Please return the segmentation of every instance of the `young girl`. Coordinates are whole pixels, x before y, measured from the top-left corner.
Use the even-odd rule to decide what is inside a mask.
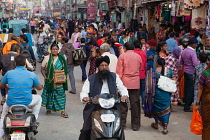
[[[146,42],[145,38],[141,38],[140,41],[142,45],[142,50],[146,52],[147,52],[148,49],[149,51],[149,46]]]

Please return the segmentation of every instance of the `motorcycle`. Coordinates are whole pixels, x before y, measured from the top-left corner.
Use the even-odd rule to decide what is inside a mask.
[[[24,105],[14,105],[10,107],[9,106],[9,110],[4,120],[4,130],[5,134],[3,138],[5,139],[3,140],[36,140],[35,136],[38,132],[37,129],[39,125],[38,121],[37,123],[36,120],[35,116],[32,112],[32,109],[31,109]],[[32,91],[32,94],[36,94],[36,91]]]
[[[120,112],[121,111],[117,110],[117,105],[120,104],[120,99],[114,95],[105,93],[106,94],[101,94],[98,96],[94,98],[91,98],[90,103],[92,103],[95,107],[96,105],[97,110],[92,113],[92,125],[91,136],[91,140],[105,139],[118,140],[125,140],[124,131],[120,124],[121,121],[120,116]]]

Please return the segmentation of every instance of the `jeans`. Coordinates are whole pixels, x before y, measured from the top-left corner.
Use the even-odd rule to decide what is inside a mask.
[[[82,72],[82,81],[85,81],[87,78],[86,70],[87,60],[83,61],[84,62],[80,65]]]
[[[36,119],[38,119],[38,115],[41,107],[42,99],[40,95],[32,95],[32,102],[27,106],[31,108],[32,108],[33,112],[34,116],[35,114]],[[5,116],[8,114],[8,110],[9,108],[6,103],[3,105],[3,109],[1,117],[0,126],[0,139],[4,134],[4,128],[3,130],[4,120]]]
[[[142,107],[144,105],[145,97],[145,79],[140,79],[140,92],[142,103]]]
[[[68,68],[68,72],[71,86],[72,90],[71,88],[71,92],[76,93],[75,81],[74,74],[74,64],[70,64],[72,65],[67,65]]]
[[[194,96],[194,85],[193,78],[193,74],[184,73],[184,92],[185,96],[184,101],[185,101],[184,110],[189,110],[192,104],[194,99],[193,100]]]
[[[39,59],[42,59],[43,58],[43,54],[41,48],[41,44],[38,44],[37,48],[37,52]]]

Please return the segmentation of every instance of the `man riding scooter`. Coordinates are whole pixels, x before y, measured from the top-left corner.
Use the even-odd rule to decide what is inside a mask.
[[[114,95],[116,95],[116,91],[118,90],[121,96],[121,101],[124,102],[125,102],[128,96],[128,92],[126,88],[123,84],[118,75],[109,71],[109,66],[110,60],[108,56],[103,56],[105,57],[101,57],[96,60],[96,67],[97,65],[99,71],[95,74],[91,75],[85,82],[81,91],[80,96],[81,101],[85,102],[89,102],[91,98],[95,97],[97,95],[108,93]],[[79,139],[80,140],[90,140],[90,137],[92,125],[92,113],[97,109],[91,104],[86,104],[86,105],[83,111],[84,122]]]
[[[40,83],[37,77],[34,72],[30,72],[25,68],[26,66],[26,57],[22,55],[19,55],[14,58],[16,66],[16,68],[7,72],[2,79],[0,83],[0,88],[4,88],[8,85],[8,96],[6,102],[3,106],[3,110],[0,123],[0,140],[1,140],[4,133],[3,125],[4,119],[8,112],[8,108],[11,106],[16,105],[25,105],[33,109],[33,114],[34,114],[37,120],[41,105],[42,100],[40,95],[32,95],[32,89],[34,86],[37,90],[41,90],[43,86]]]

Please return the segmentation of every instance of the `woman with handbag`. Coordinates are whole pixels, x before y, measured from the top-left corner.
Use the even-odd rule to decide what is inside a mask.
[[[41,72],[45,80],[45,84],[42,95],[42,106],[46,107],[46,115],[51,115],[51,111],[58,112],[62,111],[61,112],[61,116],[65,118],[68,118],[68,114],[65,113],[66,96],[65,91],[68,90],[67,77],[67,69],[66,60],[64,56],[58,53],[59,48],[57,44],[53,44],[51,47],[51,54],[50,54],[44,58],[44,59],[41,66]]]
[[[157,129],[158,129],[158,125],[159,125],[164,128],[162,132],[165,136],[168,132],[167,127],[169,121],[170,111],[171,97],[171,93],[163,90],[159,88],[158,83],[160,76],[169,77],[167,78],[172,78],[172,70],[167,68],[165,68],[165,61],[163,58],[159,58],[157,62],[157,68],[151,69],[149,74],[148,72],[148,75],[146,85],[145,107],[145,116],[149,117],[150,118],[154,118],[156,122],[151,124],[152,128]]]

